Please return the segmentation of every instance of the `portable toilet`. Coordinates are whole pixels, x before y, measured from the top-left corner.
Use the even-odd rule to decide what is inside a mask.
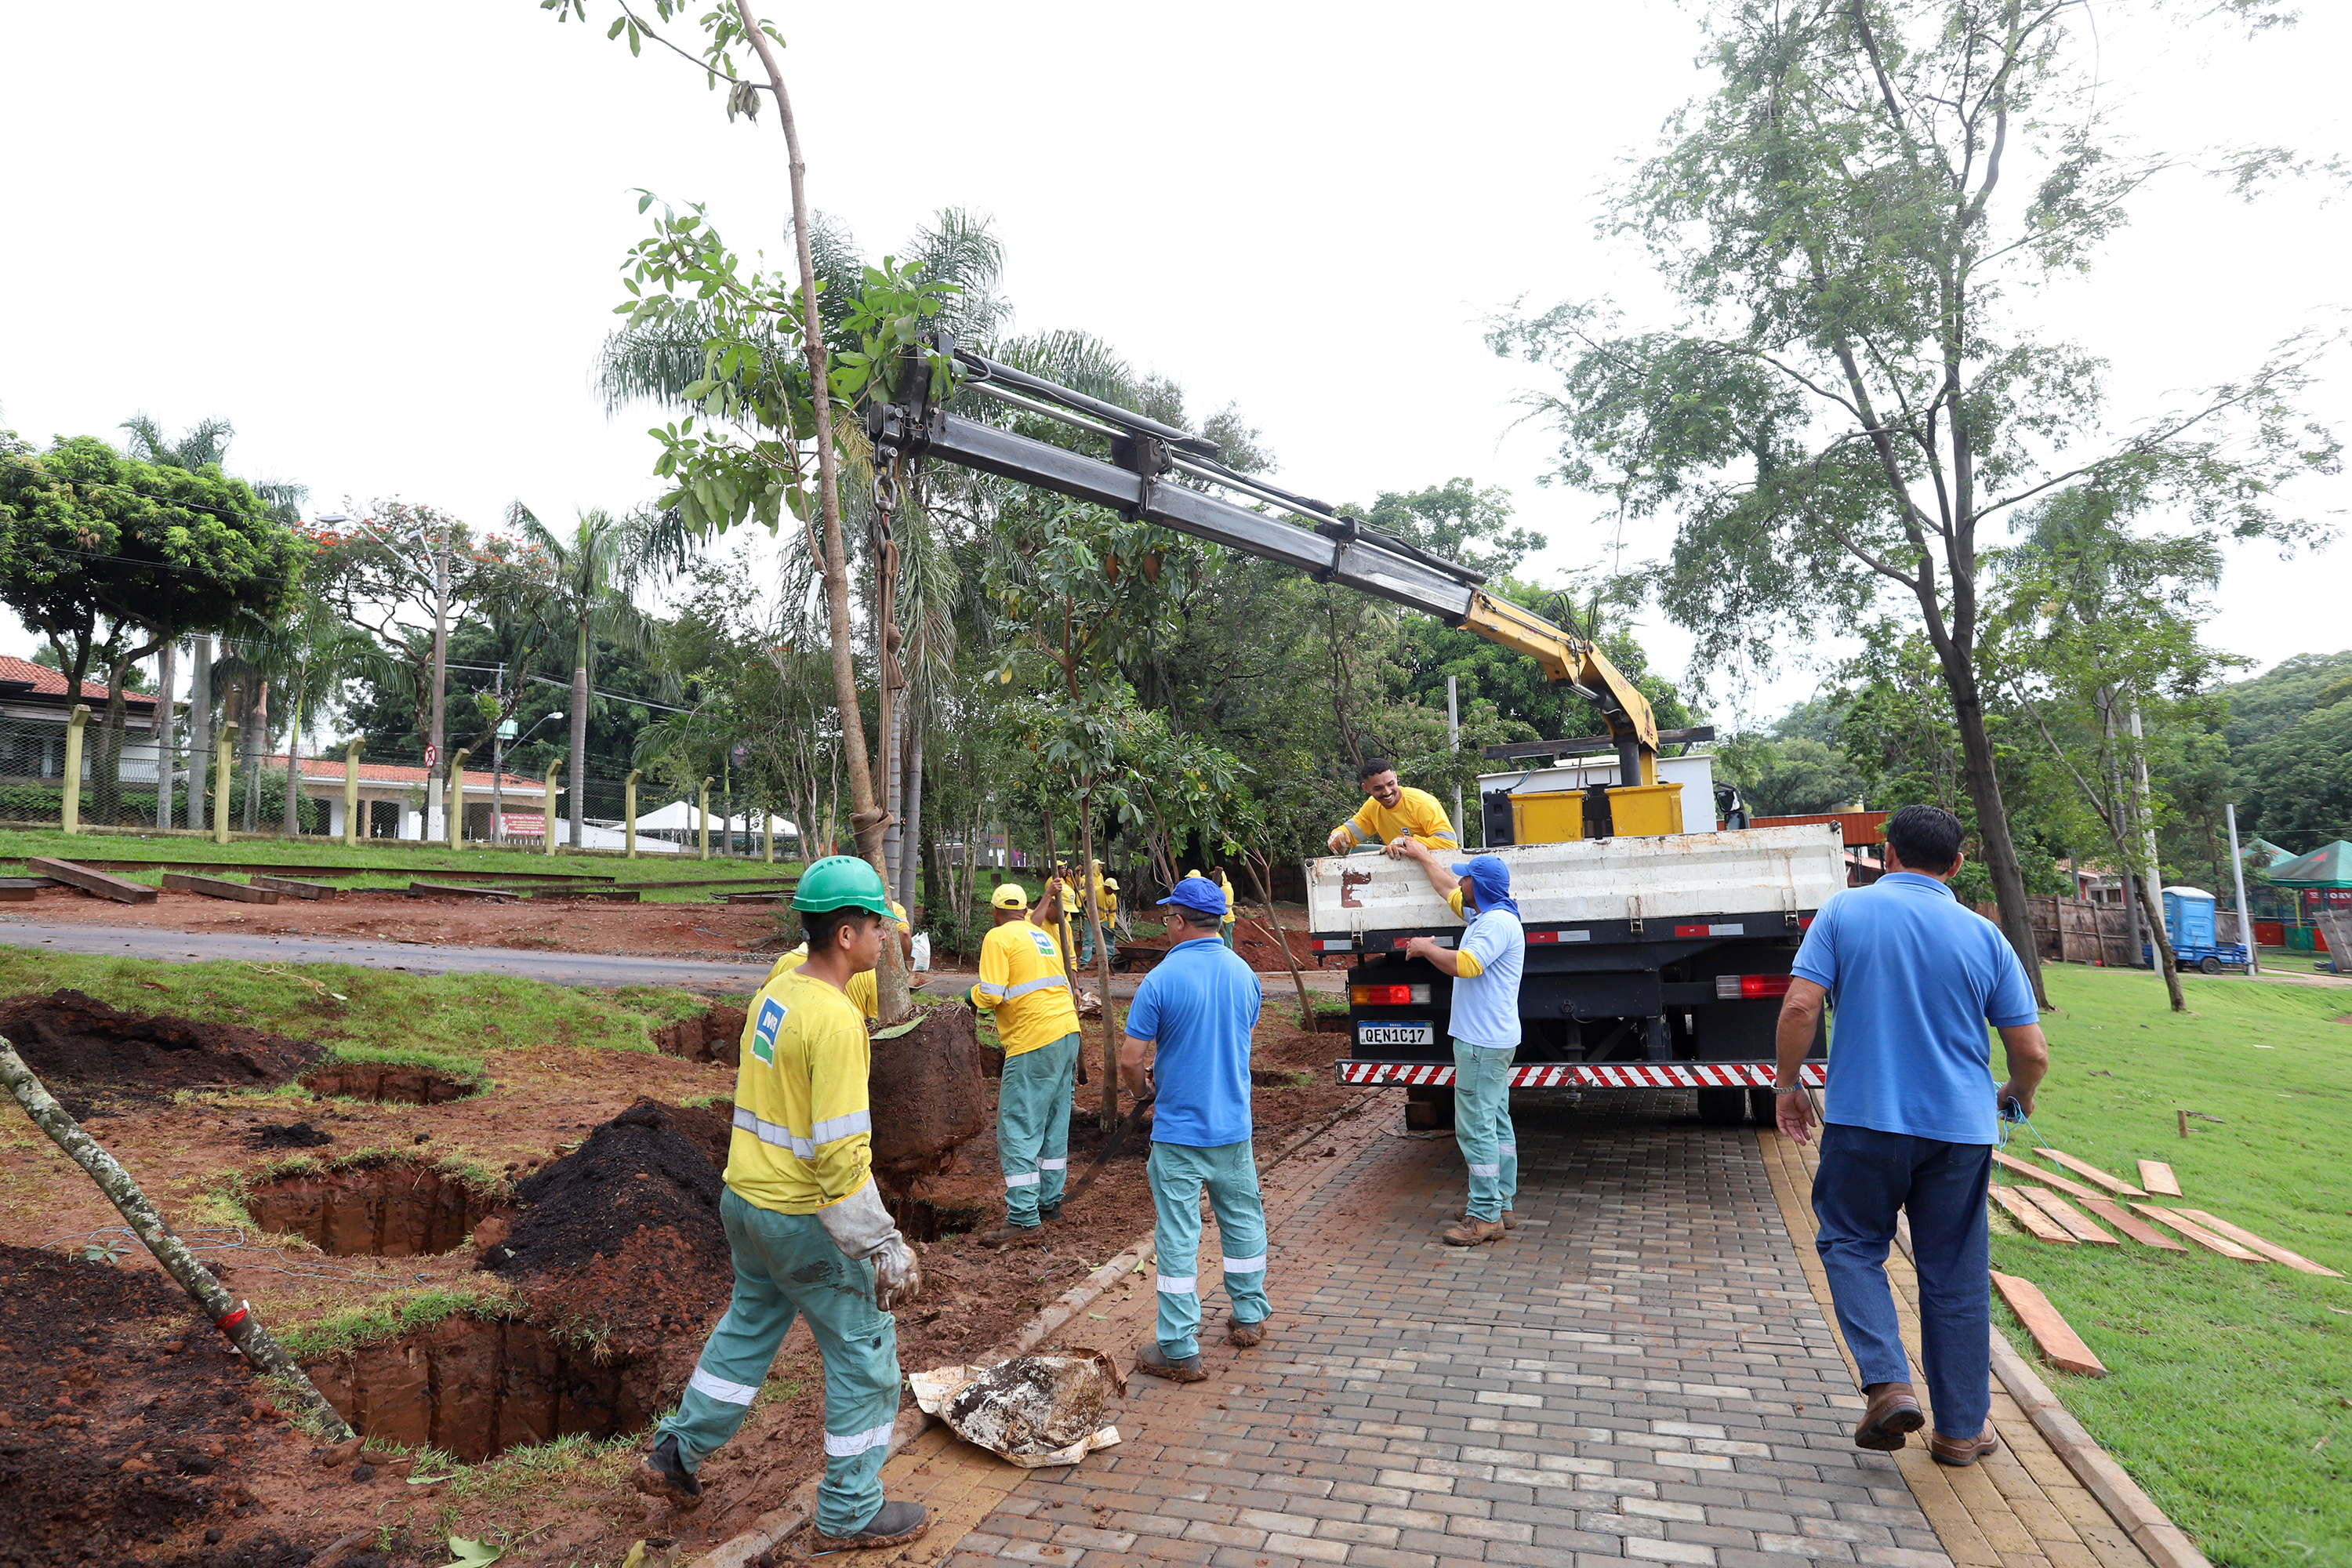
[[[2189,886],[2172,886],[2160,890],[2169,944],[2176,950],[2210,948],[2216,944],[2215,896]]]

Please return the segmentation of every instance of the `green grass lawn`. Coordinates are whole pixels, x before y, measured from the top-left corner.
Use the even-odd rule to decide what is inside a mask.
[[[2161,1253],[2126,1240],[2120,1248],[2040,1244],[2000,1219],[1995,1226],[1994,1267],[2037,1282],[2111,1371],[2104,1381],[2044,1372],[2066,1405],[2219,1565],[2352,1563],[2352,1278],[2326,1279],[2202,1252]],[[2053,1060],[2033,1121],[2044,1142],[2136,1184],[2139,1158],[2169,1162],[2186,1195],[2157,1202],[2209,1211],[2317,1262],[2352,1272],[2352,989],[2185,976],[2189,1014],[2171,1016],[2154,975],[2055,965],[2045,972],[2054,1010],[2043,1016]],[[2032,1344],[1998,1304],[1994,1316],[2031,1359]],[[2033,1163],[2032,1139],[2020,1132],[2010,1150]],[[2177,1132],[2180,1109],[2221,1120],[2191,1119],[2188,1140]]]
[[[221,863],[370,867],[375,874],[333,879],[339,888],[404,888],[411,879],[463,882],[467,873],[497,872],[574,874],[613,878],[618,884],[729,878],[752,885],[772,885],[799,874],[798,861],[766,864],[753,858],[650,854],[631,861],[615,853],[557,853],[486,847],[460,849],[364,842],[350,848],[334,837],[237,837],[226,846],[191,837],[112,833],[68,836],[60,832],[0,829],[0,875],[25,875],[24,859],[32,857],[100,860],[164,860],[191,865]],[[718,889],[692,888],[672,891],[646,889],[642,901],[707,902]],[[153,885],[159,883],[163,868],[110,873]],[[250,879],[244,872],[224,872],[230,880]]]

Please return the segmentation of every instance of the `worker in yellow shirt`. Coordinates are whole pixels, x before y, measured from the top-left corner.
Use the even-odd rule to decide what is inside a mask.
[[[1460,839],[1444,807],[1429,792],[1401,786],[1392,763],[1383,757],[1365,758],[1359,771],[1360,783],[1369,796],[1354,816],[1333,830],[1328,841],[1331,854],[1342,856],[1361,846],[1378,844],[1390,858],[1400,858],[1403,842],[1409,839],[1442,854],[1459,851]]]
[[[1230,951],[1234,950],[1237,917],[1234,892],[1224,868],[1220,866],[1217,872],[1217,881],[1224,899],[1225,911],[1220,929],[1223,944]]]
[[[1035,910],[1028,910],[1025,891],[1017,884],[1005,884],[991,898],[996,925],[982,941],[978,980],[969,994],[974,1007],[992,1012],[1004,1057],[998,1100],[997,1136],[1008,1211],[1004,1224],[981,1238],[992,1246],[1034,1239],[1044,1221],[1058,1219],[1066,1175],[1069,1121],[1079,1048],[1078,1023],[1062,948],[1058,942],[1060,879],[1049,879]]]
[[[879,1022],[878,995],[875,971],[870,969],[853,975],[845,987],[845,994],[870,1025]],[[911,926],[904,905],[890,900],[888,923],[897,929],[903,956],[911,954]],[[806,942],[780,957],[768,973],[768,983],[800,966],[809,954]],[[919,987],[924,982],[925,976],[912,976],[909,983]]]
[[[810,949],[805,961],[772,977],[754,997],[743,1036],[721,1212],[735,1275],[730,1307],[701,1352],[676,1413],[657,1423],[652,1446],[631,1476],[637,1489],[687,1510],[700,1502],[699,1466],[740,1428],[796,1316],[806,1315],[825,1367],[824,1465],[808,1551],[818,1552],[898,1545],[924,1534],[931,1516],[921,1504],[887,1501],[879,1479],[901,1397],[893,1305],[914,1299],[923,1282],[915,1252],[893,1223],[871,1175],[868,1034],[845,993],[849,980],[876,967],[886,938],[887,901],[880,876],[865,860],[835,856],[811,864],[794,892]]]
[[[1118,880],[1104,876],[1101,860],[1093,860],[1090,878],[1097,916],[1103,930],[1106,959],[1114,968],[1117,962],[1116,922],[1118,912]],[[1080,945],[1079,966],[1081,970],[1090,968],[1094,962],[1093,925],[1079,920],[1077,934]]]

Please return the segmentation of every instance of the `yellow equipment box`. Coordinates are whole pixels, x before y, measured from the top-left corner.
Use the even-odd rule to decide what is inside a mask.
[[[1620,837],[1671,835],[1684,832],[1680,795],[1683,784],[1675,783],[1610,787],[1608,792],[1614,835]]]
[[[1514,842],[1520,845],[1574,841],[1582,838],[1583,796],[1576,790],[1510,795]]]
[[[1511,795],[1514,841],[1519,845],[1576,841],[1584,837],[1584,796],[1579,790],[1559,790]],[[1609,787],[1612,836],[1622,837],[1680,834],[1683,830],[1679,782],[1655,784]]]

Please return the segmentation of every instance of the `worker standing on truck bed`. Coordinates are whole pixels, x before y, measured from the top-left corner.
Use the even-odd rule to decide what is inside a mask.
[[[1402,853],[1419,861],[1433,886],[1468,923],[1454,949],[1443,948],[1431,937],[1415,936],[1405,946],[1406,957],[1423,959],[1454,979],[1451,1000],[1456,1142],[1467,1167],[1469,1195],[1464,1217],[1441,1237],[1450,1246],[1469,1247],[1496,1240],[1516,1225],[1517,1146],[1509,1109],[1509,1083],[1521,1033],[1518,994],[1525,957],[1525,937],[1517,906],[1510,895],[1508,868],[1499,858],[1486,854],[1449,866],[1415,840]]]
[[[1158,1307],[1154,1339],[1138,1347],[1137,1369],[1180,1382],[1198,1382],[1207,1376],[1199,1353],[1198,1253],[1202,1226],[1198,1205],[1204,1186],[1216,1219],[1227,1300],[1226,1341],[1243,1350],[1260,1344],[1270,1310],[1265,1291],[1266,1229],[1254,1153],[1249,1057],[1263,994],[1256,975],[1215,935],[1226,908],[1216,884],[1196,875],[1181,879],[1160,904],[1167,915],[1170,947],[1139,984],[1127,1016],[1119,1065],[1121,1081],[1139,1105],[1156,1094],[1148,1176],[1155,1211]]]
[[[734,1267],[730,1307],[701,1351],[677,1412],[662,1420],[631,1477],[635,1489],[687,1510],[700,1502],[699,1465],[740,1430],[796,1316],[806,1315],[825,1367],[824,1467],[810,1547],[818,1552],[901,1544],[929,1529],[929,1512],[919,1504],[887,1501],[879,1480],[901,1396],[893,1305],[914,1299],[923,1282],[916,1256],[887,1213],[871,1174],[868,1033],[844,993],[851,977],[875,969],[888,932],[882,878],[866,861],[834,856],[810,865],[794,891],[811,951],[805,963],[769,980],[752,1000],[743,1036],[720,1214]]]
[[[1035,1238],[1043,1222],[1058,1218],[1066,1175],[1069,1119],[1079,1047],[1078,1023],[1062,948],[1055,939],[1063,881],[1049,879],[1034,911],[1028,910],[1025,890],[1017,883],[1004,884],[991,898],[996,925],[982,941],[978,980],[969,994],[975,1008],[993,1012],[1003,1055],[997,1118],[999,1155],[1006,1190],[1006,1220],[981,1239],[993,1246]]]
[[[1359,769],[1359,780],[1368,797],[1354,816],[1333,830],[1328,841],[1332,855],[1344,855],[1363,845],[1379,844],[1391,858],[1402,857],[1408,842],[1447,855],[1459,851],[1460,839],[1444,807],[1429,792],[1401,786],[1392,763],[1383,757],[1365,758]]]
[[[1819,1252],[1867,1404],[1853,1441],[1864,1450],[1896,1451],[1924,1424],[1884,1265],[1901,1215],[1907,1214],[1919,1290],[1922,1365],[1936,1424],[1930,1456],[1944,1466],[1970,1466],[1999,1446],[1990,1417],[1989,1246],[1984,1204],[2003,1104],[2029,1115],[2049,1058],[2030,980],[2000,928],[1957,901],[1948,884],[1962,867],[1963,825],[1951,812],[1916,804],[1896,811],[1885,825],[1887,872],[1876,883],[1835,893],[1819,910],[1799,950],[1779,1021],[1776,1118],[1780,1131],[1801,1143],[1811,1139],[1815,1110],[1799,1075],[1828,1001],[1833,1013],[1820,1163],[1812,1185]],[[2001,1034],[2011,1077],[1996,1089],[1990,1079],[1988,1022]]]

